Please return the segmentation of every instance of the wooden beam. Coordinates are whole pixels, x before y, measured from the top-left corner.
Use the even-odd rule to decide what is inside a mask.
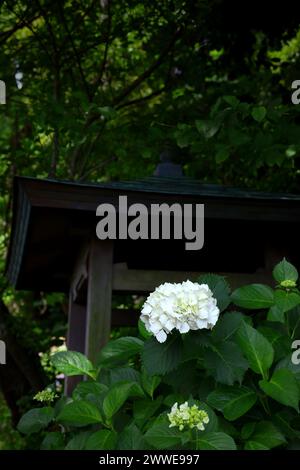
[[[145,293],[153,291],[156,287],[165,282],[182,282],[186,280],[196,281],[199,276],[206,273],[198,272],[168,271],[142,270],[128,269],[126,263],[120,263],[113,266],[113,290],[123,292],[138,292]],[[227,279],[232,289],[236,288],[249,283],[265,283],[272,284],[272,277],[270,272],[262,270],[252,274],[244,273],[218,273]]]
[[[85,348],[85,353],[91,361],[95,361],[97,355],[100,350],[107,342],[109,338],[111,325],[111,306],[112,284],[113,248],[113,242],[109,240],[102,241],[95,238],[91,242],[88,261],[88,282],[87,305],[86,327]]]

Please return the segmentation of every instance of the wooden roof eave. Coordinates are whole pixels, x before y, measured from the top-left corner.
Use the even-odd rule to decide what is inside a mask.
[[[110,202],[117,207],[119,194],[128,194],[128,204],[143,203],[148,207],[153,203],[161,203],[166,202],[170,204],[174,202],[191,203],[206,203],[205,217],[209,219],[267,221],[288,222],[300,220],[300,196],[262,193],[247,191],[223,192],[208,185],[200,186],[193,181],[190,192],[188,182],[175,184],[175,180],[159,178],[158,183],[154,184],[157,179],[153,178],[153,184],[140,182],[126,183],[109,183],[91,184],[39,179],[26,177],[15,177],[14,184],[13,220],[6,266],[6,274],[10,282],[17,288],[27,242],[30,235],[29,230],[34,209],[48,209],[94,213],[100,203]],[[181,193],[181,185],[186,189]],[[165,187],[162,181],[166,181]]]

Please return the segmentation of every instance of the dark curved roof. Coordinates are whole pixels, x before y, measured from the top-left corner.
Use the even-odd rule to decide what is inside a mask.
[[[205,219],[208,224],[208,237],[213,238],[213,233],[221,231],[228,246],[234,246],[236,233],[245,227],[245,233],[240,232],[245,239],[250,236],[255,224],[279,224],[282,230],[285,223],[300,223],[300,195],[279,193],[269,193],[239,189],[207,184],[185,177],[153,177],[135,181],[128,181],[93,183],[85,183],[48,179],[40,179],[25,177],[15,177],[14,182],[14,196],[13,219],[9,251],[7,259],[6,274],[10,282],[18,289],[63,291],[67,290],[71,272],[82,243],[94,234],[96,221],[95,212],[100,203],[109,202],[117,206],[119,195],[128,195],[128,204],[143,203],[148,206],[154,203],[205,203]],[[129,263],[131,258],[146,257],[143,246],[139,252],[139,245],[136,241],[133,246],[128,243],[125,248],[121,243],[116,251],[116,256]],[[184,253],[181,261],[188,264],[199,263],[196,254]],[[228,234],[224,228],[224,220],[232,221]],[[158,244],[154,252],[149,251],[149,255],[157,257]],[[171,254],[165,261],[170,264],[172,260]]]
[[[67,180],[60,180],[48,178],[42,181],[58,184],[71,187],[78,186],[76,187],[111,189],[122,191],[151,192],[165,194],[190,195],[195,195],[220,198],[236,198],[247,199],[272,200],[276,201],[281,200],[291,200],[300,201],[300,194],[295,194],[279,192],[265,192],[241,188],[230,187],[214,184],[207,184],[195,179],[183,176],[177,177],[152,176],[141,179],[130,181],[100,182],[75,182]],[[36,181],[36,178],[24,177],[18,177],[28,181]]]

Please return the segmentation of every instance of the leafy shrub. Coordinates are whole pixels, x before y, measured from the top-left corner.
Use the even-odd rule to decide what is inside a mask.
[[[6,403],[4,398],[0,392],[0,414],[1,418],[0,425],[0,451],[5,450],[22,450],[24,447],[24,438],[13,428],[12,423],[12,419],[10,411]]]
[[[39,394],[39,401],[45,396],[45,406],[32,409],[22,417],[18,427],[23,434],[42,433],[41,449],[170,449],[227,450],[232,449],[263,450],[278,447],[295,449],[300,443],[299,401],[300,397],[300,367],[295,340],[300,339],[300,292],[297,286],[298,271],[284,259],[274,268],[273,275],[277,284],[275,288],[260,284],[246,285],[231,293],[224,279],[215,275],[203,276],[198,282],[208,284],[216,299],[221,314],[213,330],[191,331],[184,334],[172,331],[164,343],[160,343],[145,330],[143,323],[139,322],[139,337],[122,337],[111,341],[103,348],[95,365],[77,351],[60,352],[52,356],[52,362],[57,371],[68,376],[84,374],[87,378],[76,386],[71,397],[62,397],[53,405],[56,399],[54,393]],[[201,422],[199,429],[190,423]],[[197,421],[200,414],[204,421]]]

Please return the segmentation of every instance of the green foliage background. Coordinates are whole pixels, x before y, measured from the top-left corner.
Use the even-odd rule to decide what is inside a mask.
[[[185,173],[206,182],[268,190],[299,192],[299,158],[300,152],[299,107],[291,104],[291,82],[300,76],[298,60],[300,40],[296,6],[291,2],[272,6],[272,22],[269,9],[263,11],[262,2],[256,0],[248,5],[222,0],[198,1],[168,0],[163,1],[115,0],[37,0],[31,1],[8,0],[0,2],[0,79],[6,82],[7,104],[0,107],[0,250],[1,332],[12,336],[38,372],[41,386],[54,376],[48,360],[49,350],[62,344],[66,322],[66,303],[63,296],[14,292],[4,279],[4,270],[12,213],[12,182],[15,175],[27,175],[44,178],[99,181],[137,178],[152,174],[162,149],[169,146],[178,148],[175,159],[182,163]],[[14,405],[10,404],[14,423],[28,404],[25,397],[34,394],[34,385],[19,371],[7,376],[0,373],[0,385],[5,396],[13,396]]]

